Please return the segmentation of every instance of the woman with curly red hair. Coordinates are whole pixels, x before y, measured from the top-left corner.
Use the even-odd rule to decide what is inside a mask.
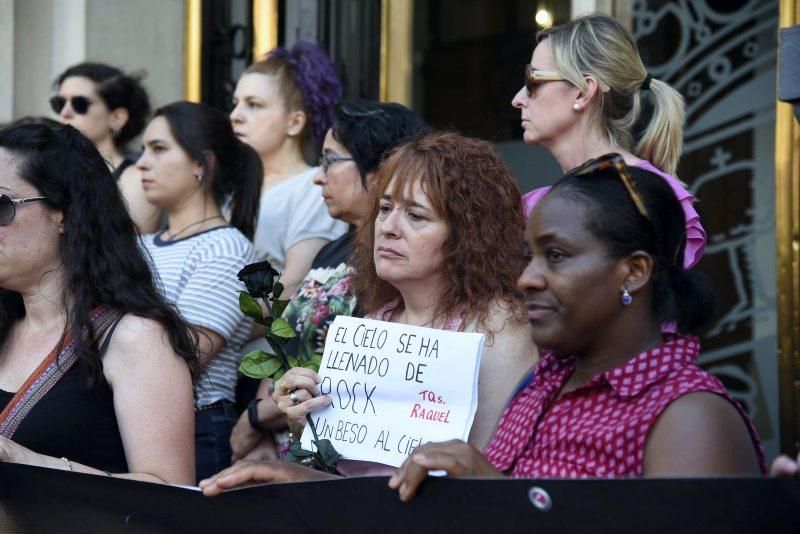
[[[370,210],[358,232],[351,264],[356,270],[351,282],[361,307],[373,318],[399,323],[458,331],[486,333],[488,339],[480,362],[477,411],[468,442],[480,450],[488,443],[505,405],[523,375],[535,362],[537,353],[520,304],[520,294],[515,282],[525,267],[523,244],[525,225],[522,205],[514,178],[488,142],[464,137],[455,133],[436,133],[415,139],[395,149],[379,167],[370,196]],[[309,369],[295,368],[284,375],[272,398],[285,414],[295,437],[300,435],[308,412],[330,403],[330,398],[319,395],[319,377]],[[324,478],[330,475],[280,461],[241,462],[200,485],[208,496],[227,488],[256,481],[264,482]],[[340,472],[351,475],[390,474],[395,469],[344,460],[337,465]],[[292,392],[301,402],[296,405],[286,392]]]

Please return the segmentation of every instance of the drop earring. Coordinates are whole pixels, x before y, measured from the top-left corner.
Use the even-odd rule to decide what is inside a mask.
[[[625,306],[629,306],[632,302],[633,298],[628,291],[627,288],[623,288],[623,290],[621,298],[621,303]]]

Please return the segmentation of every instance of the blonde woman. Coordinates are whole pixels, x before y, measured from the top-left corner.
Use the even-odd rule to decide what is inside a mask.
[[[529,65],[525,67],[525,85],[514,97],[512,105],[520,110],[524,141],[528,144],[540,146],[551,152],[565,173],[588,160],[610,153],[621,153],[626,164],[658,174],[670,184],[684,211],[686,222],[686,253],[683,267],[690,268],[701,259],[705,245],[706,235],[693,204],[694,199],[675,175],[683,141],[684,98],[665,82],[655,79],[645,70],[634,38],[617,20],[605,15],[593,14],[576,18],[570,22],[541,31]],[[541,188],[523,196],[527,214],[550,188]]]

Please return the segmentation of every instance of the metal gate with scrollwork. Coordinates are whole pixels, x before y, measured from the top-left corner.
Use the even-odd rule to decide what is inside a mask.
[[[778,417],[775,214],[775,107],[778,0],[636,0],[632,5],[633,29],[649,71],[681,92],[686,99],[687,119],[684,150],[678,173],[699,200],[697,208],[709,236],[705,256],[698,268],[710,277],[718,298],[717,313],[710,327],[703,334],[702,366],[720,378],[736,398],[745,406],[759,430],[768,458],[776,454],[779,446]]]

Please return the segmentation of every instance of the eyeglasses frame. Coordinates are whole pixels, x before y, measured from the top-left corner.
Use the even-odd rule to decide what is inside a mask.
[[[529,98],[533,96],[533,91],[537,83],[552,81],[569,81],[558,72],[552,71],[535,70],[530,64],[526,64],[525,71],[525,87]],[[596,81],[601,92],[607,92],[611,89],[606,84],[600,80]]]
[[[334,154],[324,153],[320,155],[319,161],[319,165],[324,173],[328,174],[327,173],[331,165],[341,161],[355,161],[354,157],[342,156]]]
[[[525,86],[529,99],[533,94],[536,84],[549,81],[566,81],[566,78],[557,72],[553,71],[547,71],[535,70],[530,64],[526,64],[525,69]]]
[[[16,206],[30,202],[42,200],[46,200],[46,197],[43,196],[18,199],[14,199],[9,195],[4,193],[0,193],[0,207],[3,202],[9,202],[12,208],[10,220],[4,222],[0,218],[0,226],[4,226],[10,224],[14,220],[16,213]]]

